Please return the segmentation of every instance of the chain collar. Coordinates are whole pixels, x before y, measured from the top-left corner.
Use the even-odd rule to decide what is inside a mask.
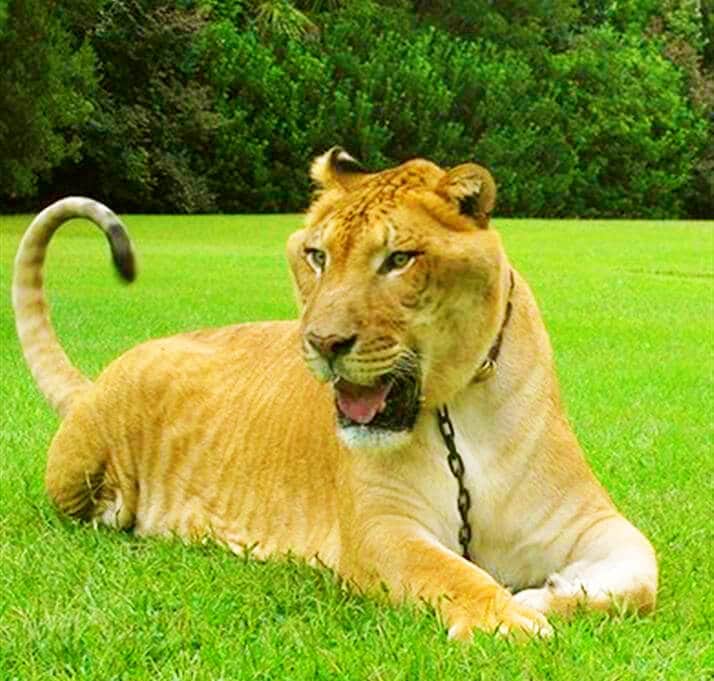
[[[465,465],[455,445],[455,431],[446,404],[436,410],[437,413],[439,429],[447,449],[447,461],[451,472],[457,481],[458,487],[457,506],[461,520],[461,524],[458,534],[458,540],[462,550],[462,556],[471,562],[469,547],[472,536],[472,529],[468,517],[471,506],[471,496],[464,482]],[[472,382],[481,382],[487,380],[494,373],[503,338],[503,333],[512,313],[512,305],[511,298],[515,283],[512,269],[510,275],[510,288],[503,321],[498,334],[485,359],[477,371]]]
[[[439,428],[448,451],[447,460],[451,472],[457,480],[458,490],[457,505],[461,521],[461,526],[458,533],[458,541],[461,546],[463,557],[470,561],[469,546],[472,536],[472,530],[468,518],[468,514],[471,507],[471,498],[463,480],[465,469],[462,457],[456,449],[454,428],[449,415],[448,409],[445,405],[437,410]]]
[[[515,283],[515,279],[512,269],[510,272],[510,285],[507,303],[502,324],[498,334],[485,359],[477,370],[472,382],[482,382],[488,379],[495,372],[496,364],[500,351],[505,328],[510,318],[512,310],[512,304],[511,299]]]

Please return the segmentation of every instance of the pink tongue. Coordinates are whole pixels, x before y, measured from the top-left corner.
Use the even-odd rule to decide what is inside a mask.
[[[390,384],[370,387],[355,385],[341,379],[335,386],[337,397],[337,404],[340,411],[351,420],[361,424],[369,424],[380,410],[384,408],[387,395],[391,387]]]

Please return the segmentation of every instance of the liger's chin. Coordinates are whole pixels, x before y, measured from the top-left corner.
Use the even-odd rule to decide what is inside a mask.
[[[394,431],[356,424],[346,426],[338,425],[337,430],[338,437],[346,447],[352,450],[376,453],[386,453],[398,450],[406,446],[410,443],[413,434],[411,430]]]
[[[409,443],[422,406],[419,373],[395,372],[380,377],[370,385],[359,385],[339,377],[333,384],[338,435],[345,445],[352,449],[380,451],[388,451],[401,448]]]

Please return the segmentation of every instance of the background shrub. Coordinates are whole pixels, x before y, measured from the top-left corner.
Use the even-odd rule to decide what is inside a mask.
[[[90,118],[94,108],[90,94],[95,82],[95,67],[94,56],[88,44],[75,38],[45,0],[0,0],[0,198],[19,199],[36,196],[39,178],[67,159],[80,160],[83,146],[81,128]]]
[[[376,170],[419,155],[447,165],[475,159],[491,167],[499,184],[500,215],[610,217],[714,217],[713,82],[707,59],[711,58],[711,16],[698,0],[507,2],[464,0],[450,3],[397,0],[264,0],[259,3],[235,0],[58,0],[50,6],[35,0],[0,0],[0,55],[11,67],[0,73],[4,96],[0,102],[0,209],[31,209],[61,194],[81,192],[101,198],[120,210],[152,212],[276,212],[303,209],[309,194],[307,171],[311,157],[339,143]]]
[[[705,144],[707,129],[705,121],[698,117],[686,98],[682,74],[659,51],[653,43],[640,45],[606,27],[583,35],[568,52],[552,57],[553,78],[560,108],[565,116],[566,136],[578,160],[578,172],[574,174],[568,211],[583,217],[631,215],[660,218],[683,213],[683,203],[693,176],[698,154]]]

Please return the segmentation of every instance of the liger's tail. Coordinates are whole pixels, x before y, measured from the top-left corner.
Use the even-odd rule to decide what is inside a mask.
[[[66,415],[77,395],[84,391],[92,383],[70,361],[58,341],[51,324],[43,291],[42,270],[48,245],[55,231],[65,222],[74,218],[87,218],[96,224],[105,234],[109,242],[114,263],[121,277],[128,282],[134,281],[135,273],[135,261],[131,243],[125,228],[117,216],[104,205],[88,198],[68,197],[49,206],[34,219],[22,238],[15,261],[12,291],[12,298],[18,335],[26,361],[42,393],[61,416]]]

